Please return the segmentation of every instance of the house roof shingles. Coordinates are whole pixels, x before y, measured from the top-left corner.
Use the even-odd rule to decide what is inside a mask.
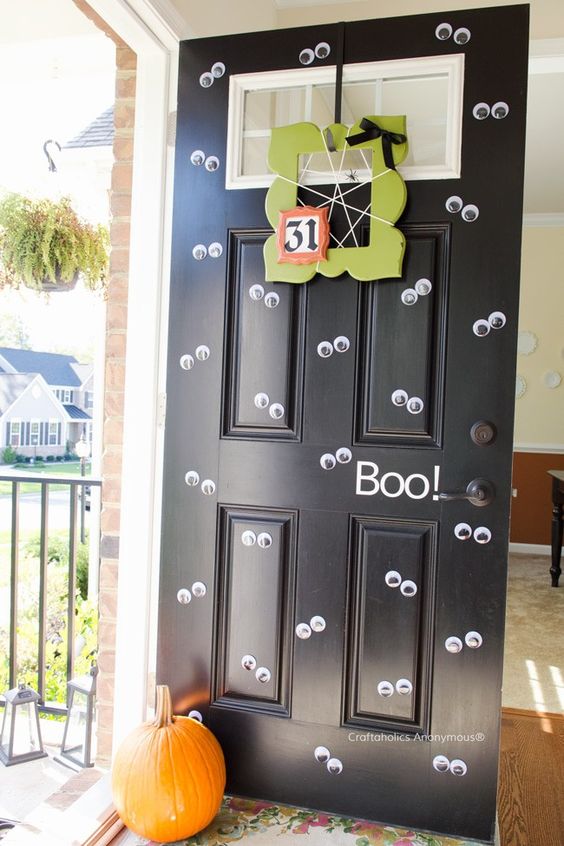
[[[114,107],[112,106],[103,112],[90,124],[76,136],[64,145],[64,149],[74,148],[97,147],[111,147],[114,139]]]
[[[4,413],[36,377],[36,373],[20,374],[0,373],[0,415]]]
[[[52,386],[71,387],[80,387],[84,379],[80,378],[73,366],[79,363],[74,356],[52,353],[37,352],[30,350],[6,348],[0,347],[0,354],[19,374],[40,373],[48,384]]]

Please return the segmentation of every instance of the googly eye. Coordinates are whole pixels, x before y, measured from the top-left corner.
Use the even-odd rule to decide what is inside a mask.
[[[424,408],[424,403],[422,399],[418,397],[413,397],[408,400],[407,404],[407,408],[410,413],[415,415],[421,413]]]
[[[317,348],[317,352],[319,356],[323,358],[327,358],[331,356],[333,352],[333,345],[328,341],[323,341],[318,344]]]
[[[218,258],[222,255],[223,251],[222,245],[218,242],[214,242],[208,246],[208,254],[213,258]]]
[[[214,76],[210,72],[202,73],[199,79],[200,85],[204,88],[208,88],[212,86],[214,81]]]
[[[192,597],[190,592],[187,588],[183,588],[177,591],[177,601],[181,604],[188,605],[191,601]]]
[[[259,667],[256,671],[255,675],[257,679],[260,683],[264,684],[268,683],[271,679],[271,673],[269,669],[265,667]]]
[[[271,417],[276,420],[282,419],[285,413],[285,410],[283,405],[279,403],[273,403],[269,409],[269,413]]]
[[[483,337],[490,333],[490,326],[489,322],[483,319],[479,319],[473,323],[473,333],[479,337]]]
[[[272,536],[267,532],[263,532],[258,535],[257,539],[257,543],[260,548],[264,549],[268,549],[272,545],[273,541]]]
[[[416,303],[418,299],[418,294],[414,288],[408,288],[403,291],[401,295],[401,300],[404,305],[410,306]]]
[[[316,760],[320,763],[325,763],[331,758],[330,752],[327,747],[321,746],[317,746],[314,751],[314,756]]]
[[[391,570],[386,573],[385,578],[385,582],[387,586],[391,588],[395,588],[399,587],[402,581],[402,578],[399,572],[394,570]]]
[[[435,34],[436,38],[442,41],[445,41],[449,39],[453,32],[452,27],[449,23],[443,22],[436,27]]]
[[[490,114],[490,108],[488,104],[484,102],[480,102],[475,105],[473,109],[473,116],[478,120],[483,120],[487,118]]]
[[[449,769],[452,774],[458,776],[462,776],[466,775],[467,771],[467,766],[465,762],[459,759],[455,759],[450,762]]]
[[[193,247],[192,254],[194,258],[198,261],[202,261],[207,255],[207,249],[205,245],[201,244],[198,244]]]
[[[215,483],[212,480],[208,479],[202,482],[201,489],[204,495],[210,496],[214,494],[216,489]]]
[[[432,288],[432,284],[429,279],[425,278],[420,278],[415,284],[415,289],[416,293],[420,296],[426,296],[431,292]]]
[[[504,327],[506,323],[506,317],[503,313],[499,311],[495,311],[490,314],[488,318],[488,322],[493,329],[499,329]]]
[[[311,618],[310,622],[310,626],[313,631],[317,633],[323,632],[326,627],[326,622],[324,618],[320,615],[316,615]]]
[[[299,60],[302,65],[309,65],[314,61],[315,55],[313,50],[309,48],[305,48],[300,52],[299,56]]]
[[[241,664],[244,669],[248,671],[253,671],[256,667],[256,658],[252,655],[248,654],[243,656],[241,660]]]
[[[470,525],[466,523],[458,523],[455,527],[454,532],[455,536],[460,540],[468,540],[472,535],[472,529]]]
[[[298,638],[305,640],[310,638],[312,633],[310,626],[306,623],[299,623],[296,627],[295,631]]]
[[[491,112],[492,116],[496,119],[504,119],[509,113],[509,107],[507,103],[502,101],[499,101],[492,106]]]
[[[462,219],[466,222],[474,222],[478,219],[479,215],[479,210],[477,206],[472,204],[469,204],[463,207],[461,214]]]
[[[201,361],[205,361],[209,358],[210,354],[210,348],[206,345],[200,345],[195,349],[196,358]]]
[[[214,156],[208,156],[205,161],[205,168],[208,172],[212,172],[216,171],[219,167],[220,163],[218,157]]]
[[[349,448],[341,447],[336,452],[336,458],[339,463],[344,464],[350,463],[352,459],[352,453]]]
[[[331,758],[327,763],[327,767],[328,771],[332,774],[340,774],[343,770],[343,765],[341,761],[337,758]]]
[[[266,294],[264,302],[266,307],[270,309],[273,309],[277,307],[280,301],[279,295],[275,292],[270,292]]]
[[[207,591],[207,587],[204,583],[200,581],[195,581],[192,586],[192,594],[197,598],[202,598],[206,595]]]
[[[330,45],[326,42],[320,42],[315,48],[315,56],[319,59],[324,59],[328,57],[331,51]]]
[[[179,363],[182,369],[187,370],[191,370],[194,365],[194,359],[192,355],[188,354],[185,354],[180,357]]]
[[[492,536],[490,530],[486,527],[481,526],[475,529],[474,533],[474,537],[475,541],[481,544],[486,544],[490,542]]]
[[[264,409],[268,407],[270,402],[269,396],[265,393],[260,392],[255,395],[254,400],[254,405],[260,409]]]
[[[213,77],[217,79],[222,77],[225,73],[226,69],[225,64],[219,61],[214,63],[211,69],[211,74],[212,72]]]
[[[413,690],[413,686],[410,680],[401,678],[396,683],[396,690],[399,694],[403,696],[411,694]]]
[[[200,711],[194,709],[189,712],[188,717],[197,721],[200,723],[203,723],[203,717]]]
[[[247,530],[242,533],[241,538],[242,544],[248,547],[253,546],[256,542],[256,535],[252,530]]]
[[[194,150],[191,155],[190,158],[191,163],[195,166],[200,166],[204,163],[205,159],[205,153],[201,150]]]
[[[377,691],[379,695],[386,698],[391,696],[394,692],[394,687],[392,683],[384,680],[379,682],[377,686]]]
[[[191,487],[198,486],[200,479],[199,474],[194,470],[189,470],[185,475],[185,482],[187,486]]]
[[[333,345],[335,350],[340,353],[346,352],[350,347],[350,343],[349,339],[345,336],[339,336],[334,339]]]
[[[263,298],[264,294],[264,289],[262,285],[258,284],[253,284],[249,289],[249,294],[250,298],[254,301],[259,301]]]
[[[469,631],[465,636],[465,642],[468,647],[474,649],[480,648],[483,643],[483,639],[481,634],[475,631]]]
[[[453,37],[456,44],[462,45],[466,44],[470,41],[471,37],[471,31],[467,28],[463,27],[456,30]]]
[[[393,393],[391,397],[392,403],[396,406],[400,407],[405,406],[408,400],[408,395],[406,391],[401,389],[396,389]]]
[[[461,211],[463,207],[463,202],[462,198],[456,195],[451,195],[447,200],[445,204],[445,208],[451,213],[457,213]]]
[[[445,641],[445,647],[447,651],[453,654],[456,654],[462,651],[463,645],[461,639],[455,636],[449,636]]]
[[[442,755],[436,755],[433,760],[433,768],[438,772],[443,773],[449,771],[450,763],[449,759]]]
[[[320,460],[320,464],[323,469],[328,470],[332,470],[336,465],[336,459],[334,455],[329,453],[326,453],[321,456]]]
[[[417,592],[417,585],[411,580],[404,580],[400,586],[400,590],[403,595],[407,597],[413,597]]]

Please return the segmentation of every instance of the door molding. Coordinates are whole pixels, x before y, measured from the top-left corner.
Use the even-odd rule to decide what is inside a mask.
[[[166,145],[169,113],[175,110],[178,67],[178,44],[181,37],[187,37],[186,24],[168,0],[90,0],[91,6],[137,54],[137,60],[130,252],[130,273],[128,307],[120,539],[114,707],[114,749],[135,723],[143,721],[146,717],[148,672],[154,664],[156,625],[155,595],[158,582],[164,417],[159,414],[159,398],[164,391],[165,382],[168,302],[172,205],[173,148]],[[136,648],[130,649],[134,631]]]

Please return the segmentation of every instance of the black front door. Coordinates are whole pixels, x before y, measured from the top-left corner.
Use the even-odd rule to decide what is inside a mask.
[[[176,712],[199,711],[226,751],[229,792],[434,831],[491,840],[495,813],[516,348],[527,56],[527,6],[514,6],[198,40],[182,43],[178,111],[160,604],[158,677],[171,686]],[[428,56],[464,55],[461,177],[409,180],[407,208],[398,225],[408,240],[401,278],[367,282],[318,276],[306,284],[266,283],[262,247],[271,232],[264,212],[265,188],[225,187],[226,133],[231,77],[242,74],[296,69],[305,79],[330,58],[315,55],[315,46],[326,43],[335,57],[344,43],[344,66]],[[312,50],[310,67],[299,63],[304,47]],[[246,136],[261,146],[252,125]]]

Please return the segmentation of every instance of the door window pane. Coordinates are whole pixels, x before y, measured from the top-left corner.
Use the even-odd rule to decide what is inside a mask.
[[[344,66],[341,110],[342,122],[350,127],[366,115],[406,115],[409,146],[408,156],[398,169],[405,179],[460,178],[460,144],[462,117],[463,55],[454,55],[348,65]],[[334,122],[335,104],[335,70],[334,66],[233,76],[228,119],[228,161],[226,187],[231,188],[268,186],[274,178],[266,165],[271,129],[303,121],[311,122],[322,128]],[[306,177],[305,184],[315,182],[315,177]]]

